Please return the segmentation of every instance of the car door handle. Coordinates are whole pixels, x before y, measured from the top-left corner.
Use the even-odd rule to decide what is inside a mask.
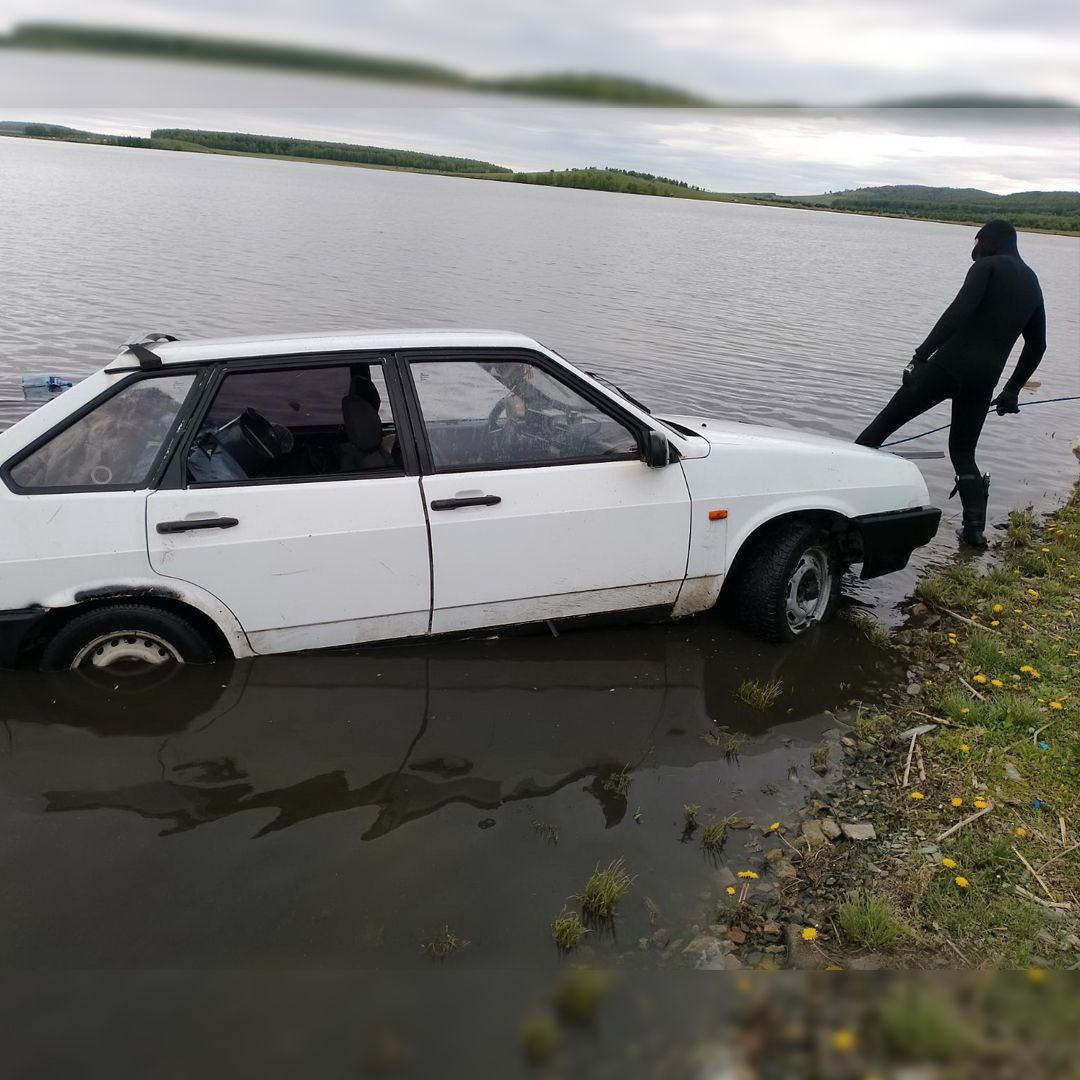
[[[475,496],[433,500],[430,504],[431,509],[437,511],[450,510],[464,507],[477,506],[492,506],[501,503],[501,497],[492,495],[481,495]]]
[[[168,534],[213,529],[227,529],[239,525],[239,520],[231,517],[215,517],[213,518],[200,518],[161,522],[156,525],[156,531],[160,534]]]

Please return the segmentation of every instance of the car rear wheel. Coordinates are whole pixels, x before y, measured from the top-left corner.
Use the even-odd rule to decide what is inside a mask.
[[[149,674],[180,663],[209,662],[214,658],[210,646],[195,627],[178,615],[146,605],[117,604],[95,609],[73,619],[61,627],[42,652],[41,667],[48,670],[108,671],[110,677],[144,678]]]
[[[835,544],[826,531],[808,522],[792,522],[768,533],[759,540],[742,572],[739,582],[738,604],[740,620],[757,636],[776,642],[790,641],[832,617],[839,600],[842,568]]]

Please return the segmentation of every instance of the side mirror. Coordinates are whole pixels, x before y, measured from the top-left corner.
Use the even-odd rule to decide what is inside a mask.
[[[665,435],[658,431],[651,429],[647,432],[644,449],[644,460],[648,467],[657,468],[666,466],[670,463],[671,457],[670,445]]]

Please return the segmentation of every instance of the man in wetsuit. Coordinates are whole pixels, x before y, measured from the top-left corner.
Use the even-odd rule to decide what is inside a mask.
[[[962,540],[971,546],[983,549],[989,478],[980,474],[974,454],[987,412],[994,405],[999,416],[1019,412],[1018,393],[1040,363],[1046,347],[1044,302],[1036,274],[1020,259],[1015,228],[1005,220],[992,220],[979,230],[972,253],[973,264],[960,291],[915,353],[903,376],[903,385],[856,441],[860,445],[879,447],[893,432],[917,416],[948,398],[952,403],[949,451],[957,480],[952,494],[959,492],[963,508]],[[993,393],[1015,341],[1022,334],[1025,342],[1015,371],[996,398]]]

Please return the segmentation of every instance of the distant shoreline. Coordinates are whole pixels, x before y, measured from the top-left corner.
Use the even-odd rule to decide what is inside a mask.
[[[648,175],[616,170],[583,169],[546,173],[487,172],[440,169],[274,153],[228,149],[172,140],[132,140],[126,143],[113,140],[120,138],[79,132],[79,137],[29,134],[0,127],[0,136],[30,141],[111,146],[122,149],[129,148],[288,161],[296,163],[358,168],[395,172],[407,172],[464,179],[605,191],[610,194],[627,194],[780,208],[974,227],[984,224],[989,215],[947,218],[901,209],[854,208],[802,201],[796,197],[713,192],[658,178],[635,180]],[[1017,224],[1019,232],[1080,238],[1080,228],[1046,227]],[[611,175],[628,186],[608,187],[590,180],[606,180]],[[826,196],[812,196],[805,198],[822,199]]]

